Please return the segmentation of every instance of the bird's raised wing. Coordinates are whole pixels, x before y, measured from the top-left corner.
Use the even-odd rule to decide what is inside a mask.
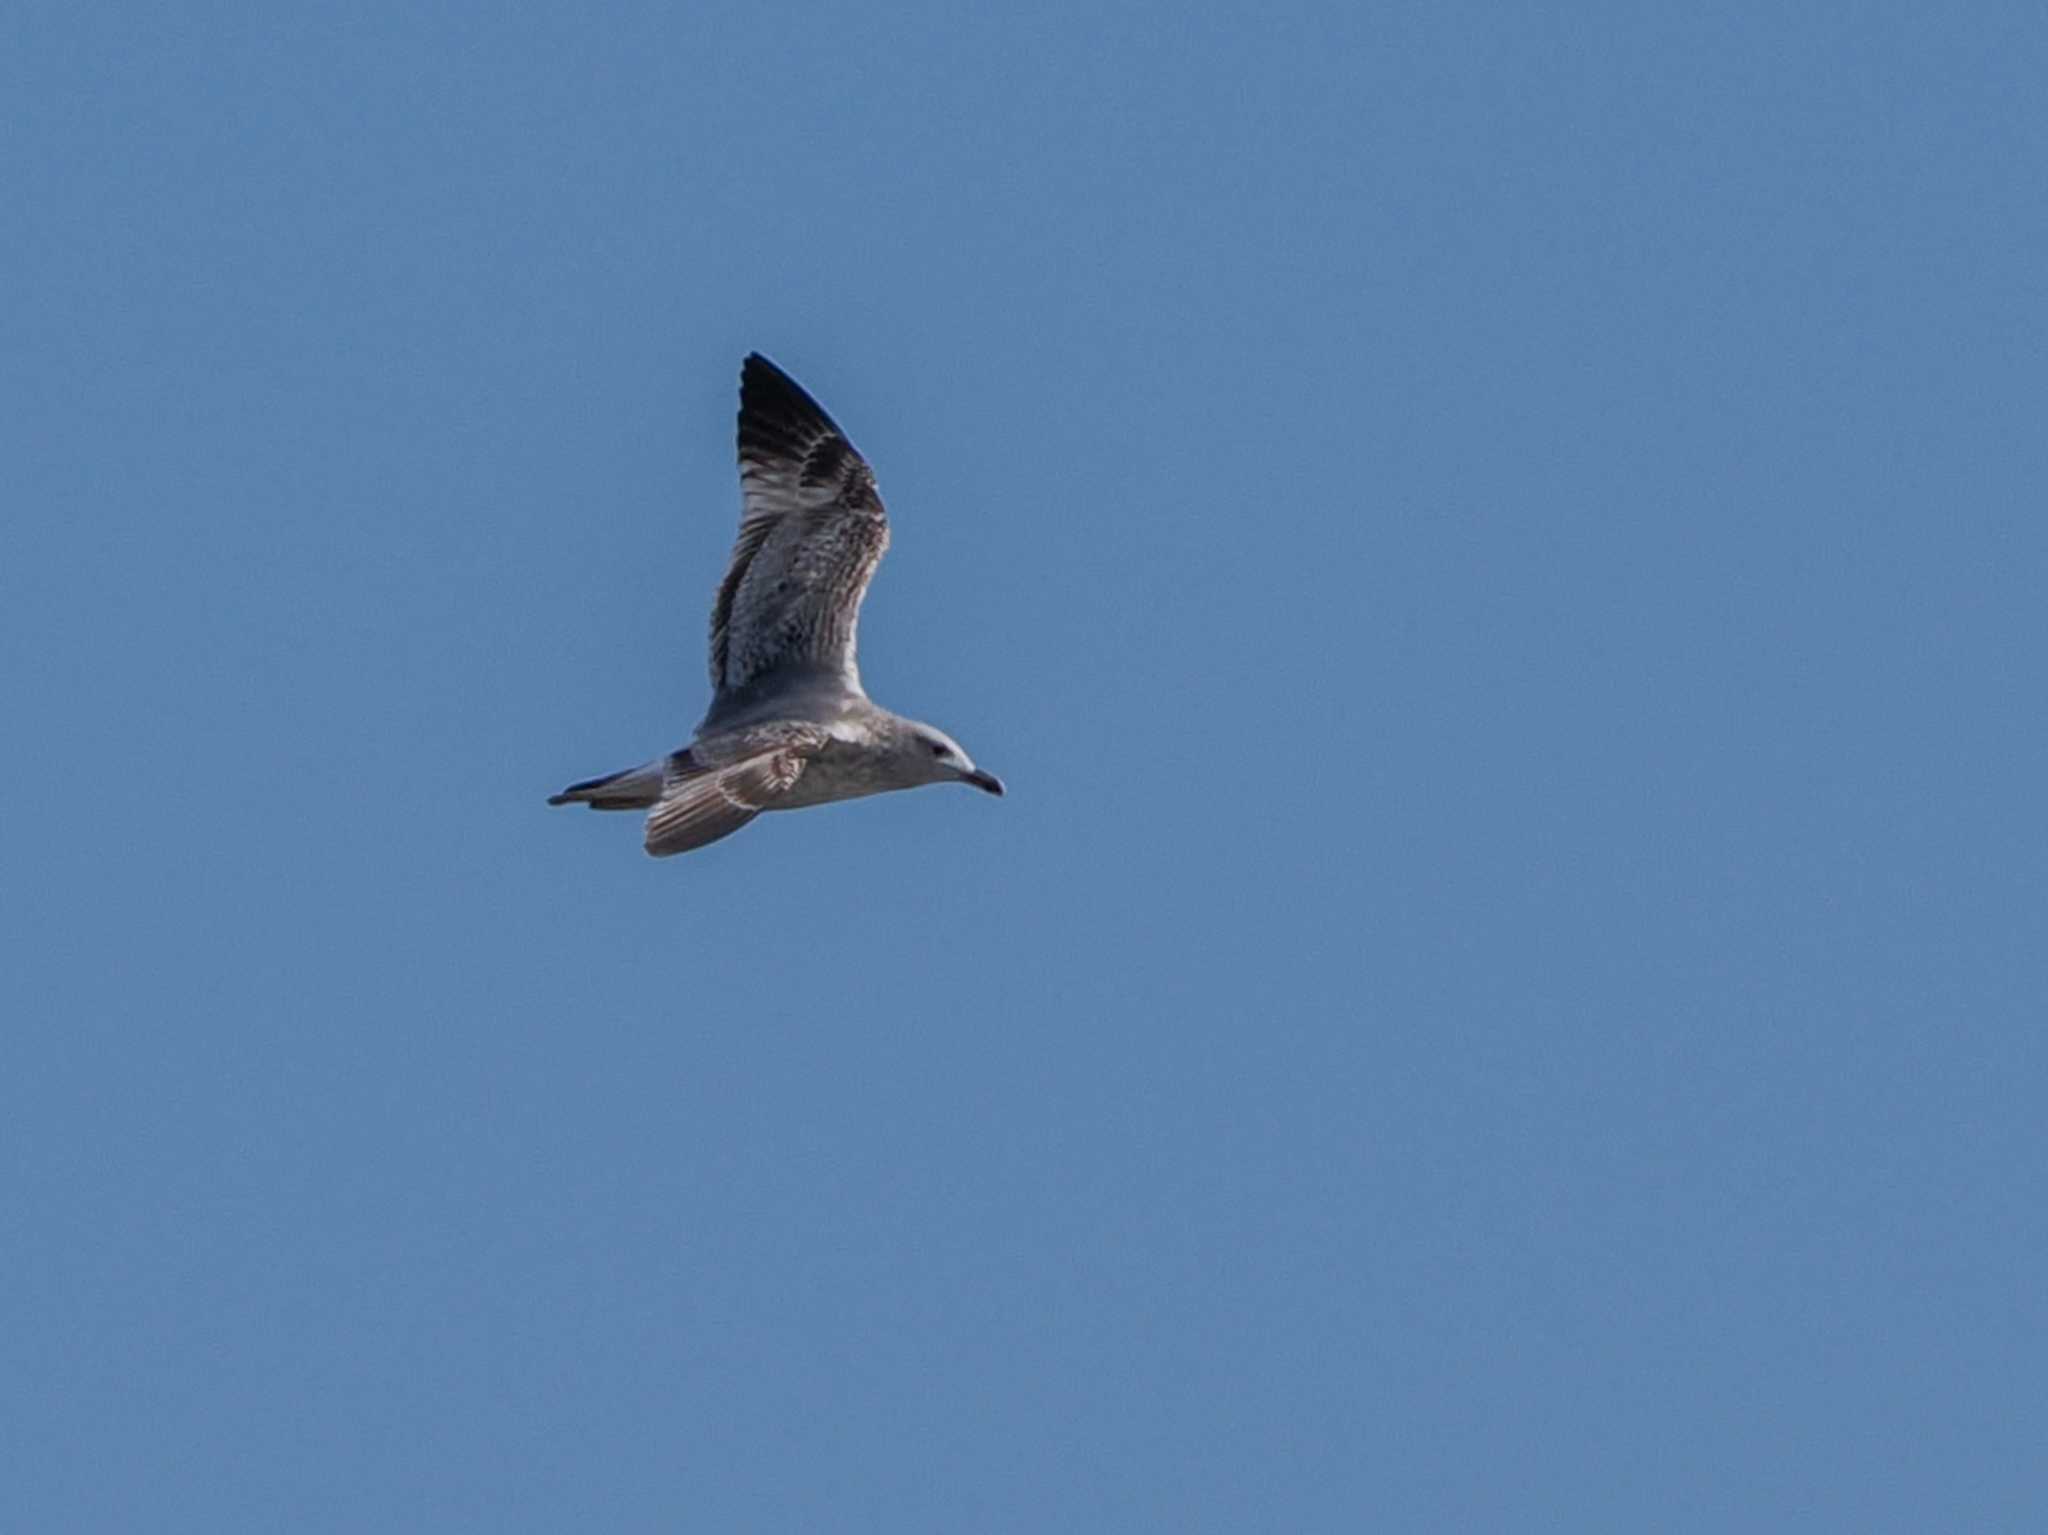
[[[860,603],[889,540],[888,522],[870,468],[827,414],[804,390],[766,358],[753,353],[743,363],[737,439],[744,504],[738,537],[713,610],[709,666],[714,689],[724,699],[786,672],[792,680],[831,680],[857,694],[856,631]]]

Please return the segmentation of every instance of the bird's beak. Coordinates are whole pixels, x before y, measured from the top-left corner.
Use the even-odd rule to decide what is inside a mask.
[[[1000,797],[1006,792],[1000,779],[993,775],[977,769],[964,772],[959,775],[962,781],[993,795]]]

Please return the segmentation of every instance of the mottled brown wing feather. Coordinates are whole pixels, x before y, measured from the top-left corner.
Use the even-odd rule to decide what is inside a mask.
[[[744,508],[732,559],[715,601],[711,625],[710,662],[714,690],[737,690],[782,667],[836,673],[857,690],[857,621],[861,600],[889,541],[888,521],[870,468],[816,401],[769,360],[754,353],[743,364],[737,437]]]
[[[777,748],[715,770],[688,772],[671,778],[661,799],[647,816],[644,846],[651,856],[662,857],[693,850],[736,832],[796,783],[804,768],[805,758],[798,749]]]

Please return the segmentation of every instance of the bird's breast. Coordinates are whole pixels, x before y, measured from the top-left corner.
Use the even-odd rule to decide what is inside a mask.
[[[843,738],[835,731],[833,739],[807,761],[805,769],[789,792],[780,798],[776,808],[796,808],[871,795],[901,786],[890,781],[886,771],[887,759],[864,744]]]

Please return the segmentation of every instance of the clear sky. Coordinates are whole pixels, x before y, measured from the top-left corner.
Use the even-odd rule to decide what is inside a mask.
[[[1131,1531],[2037,1529],[2048,1495],[2045,669],[2048,24],[2038,6],[791,4],[17,6],[0,59],[1,705],[0,1026],[0,1526],[12,1531]],[[1011,794],[938,788],[768,819],[701,854],[648,861],[634,819],[544,808],[549,791],[680,745],[703,709],[706,614],[737,520],[731,422],[740,357],[758,347],[807,384],[873,461],[896,528],[861,629],[870,691],[953,732]]]

